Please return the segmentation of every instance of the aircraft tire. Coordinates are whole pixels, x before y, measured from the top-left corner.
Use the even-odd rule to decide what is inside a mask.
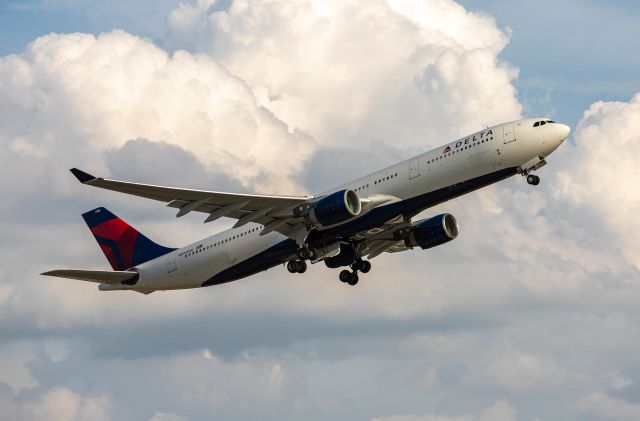
[[[371,269],[372,264],[368,261],[363,261],[361,265],[360,271],[365,274],[369,272]]]
[[[347,282],[349,285],[354,286],[358,283],[359,279],[358,275],[355,273],[350,273],[350,278]]]
[[[346,270],[342,270],[339,275],[339,280],[344,283],[348,283],[351,278],[352,274],[350,271]]]
[[[540,178],[537,176],[532,174],[528,174],[526,178],[528,184],[536,186],[537,185],[540,183]]]
[[[296,271],[301,274],[307,271],[307,265],[305,261],[299,261],[297,262],[296,263]]]

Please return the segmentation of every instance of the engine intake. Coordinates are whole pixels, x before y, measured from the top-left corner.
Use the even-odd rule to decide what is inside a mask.
[[[426,249],[441,245],[456,238],[458,234],[458,225],[454,215],[448,214],[443,214],[418,222],[408,234],[405,238],[404,242],[407,247],[419,247]]]
[[[331,194],[319,200],[312,208],[309,214],[309,218],[314,224],[322,226],[328,226],[340,223],[359,215],[362,207],[358,195],[352,190],[343,190]]]

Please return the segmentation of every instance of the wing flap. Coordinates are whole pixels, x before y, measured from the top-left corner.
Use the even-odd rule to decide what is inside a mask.
[[[62,269],[64,270],[54,270],[42,273],[41,275],[64,278],[72,279],[91,282],[111,284],[115,284],[135,281],[139,278],[139,274],[137,272],[125,271],[110,271],[88,270]]]

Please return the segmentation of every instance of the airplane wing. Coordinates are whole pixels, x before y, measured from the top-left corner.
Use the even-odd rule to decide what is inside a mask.
[[[138,272],[126,271],[111,271],[89,270],[54,270],[52,271],[45,272],[40,275],[65,278],[86,281],[99,283],[116,284],[120,283],[133,282],[137,280],[139,276]]]
[[[296,206],[309,201],[312,197],[300,196],[276,196],[249,194],[242,194],[168,187],[112,180],[96,177],[78,169],[74,168],[70,170],[79,181],[87,185],[142,197],[167,203],[167,206],[179,209],[176,217],[181,217],[192,211],[201,212],[208,214],[204,222],[210,222],[223,217],[233,218],[238,220],[234,227],[238,227],[250,222],[260,223],[265,226],[261,234],[277,231],[285,235],[290,236],[301,227],[304,219],[293,216],[293,210]]]

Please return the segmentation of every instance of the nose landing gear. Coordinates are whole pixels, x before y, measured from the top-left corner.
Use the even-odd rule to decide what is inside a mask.
[[[526,177],[527,183],[531,185],[537,186],[540,182],[540,177],[537,176],[532,174],[528,174]]]

